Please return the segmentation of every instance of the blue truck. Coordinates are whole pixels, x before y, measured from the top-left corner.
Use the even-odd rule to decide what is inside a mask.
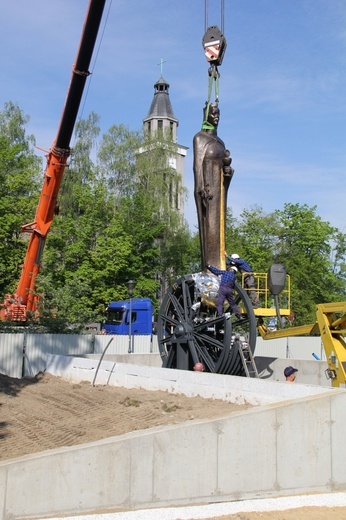
[[[128,334],[134,335],[148,335],[153,333],[153,320],[154,308],[151,299],[147,298],[132,298],[131,300],[111,301],[107,308],[105,314],[105,320],[101,331],[105,334],[129,335]],[[131,331],[130,328],[130,305],[132,318],[131,321]]]

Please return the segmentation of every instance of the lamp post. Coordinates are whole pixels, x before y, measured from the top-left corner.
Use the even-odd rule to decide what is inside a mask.
[[[129,312],[129,338],[128,353],[130,354],[132,351],[132,344],[131,346],[132,338],[132,301],[133,291],[135,286],[135,282],[133,280],[129,280],[127,283],[129,297],[130,301]]]

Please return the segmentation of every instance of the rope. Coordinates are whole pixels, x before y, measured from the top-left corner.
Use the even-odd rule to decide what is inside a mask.
[[[211,98],[214,83],[215,87],[215,102],[217,103],[219,100],[219,78],[220,76],[218,72],[216,67],[212,68],[212,66],[209,70],[208,92],[208,96],[206,104],[205,114],[205,118],[202,124],[202,130],[212,130],[216,128],[216,127],[207,121],[208,117]]]
[[[203,121],[202,128],[201,126],[202,130],[214,130],[216,127],[207,121]],[[209,110],[209,107],[208,108]]]
[[[208,25],[208,0],[205,0],[205,32],[207,31]]]

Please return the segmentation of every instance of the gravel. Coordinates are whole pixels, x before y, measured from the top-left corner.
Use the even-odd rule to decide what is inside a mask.
[[[305,495],[265,499],[246,500],[242,501],[216,503],[200,506],[174,507],[139,510],[134,511],[111,513],[73,516],[64,518],[70,520],[156,520],[184,520],[214,518],[218,516],[249,512],[280,511],[304,507],[346,507],[346,493],[329,493],[325,494]],[[60,520],[54,518],[49,520]]]

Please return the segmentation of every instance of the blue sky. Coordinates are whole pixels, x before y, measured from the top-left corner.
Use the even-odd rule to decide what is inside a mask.
[[[346,164],[346,0],[225,0],[224,30],[227,41],[227,49],[220,70],[220,104],[221,116],[218,133],[230,150],[235,171],[228,195],[228,203],[236,216],[257,204],[266,212],[282,209],[285,202],[316,205],[318,216],[345,232]],[[93,110],[101,117],[101,131],[106,132],[112,124],[124,124],[132,130],[140,129],[152,101],[155,83],[160,77],[160,58],[164,58],[163,75],[170,85],[170,97],[175,115],[179,119],[178,143],[189,147],[186,161],[185,184],[189,192],[185,215],[192,230],[196,229],[196,211],[193,197],[192,138],[200,130],[203,107],[208,95],[208,66],[201,44],[205,29],[204,0],[107,0],[100,36],[91,65],[93,74],[82,103],[84,118]],[[30,118],[28,132],[34,134],[38,146],[48,149],[55,138],[88,5],[88,0],[1,0],[0,41],[2,72],[0,88],[0,110],[6,101],[15,101]],[[209,0],[208,25],[221,25],[220,0]]]

